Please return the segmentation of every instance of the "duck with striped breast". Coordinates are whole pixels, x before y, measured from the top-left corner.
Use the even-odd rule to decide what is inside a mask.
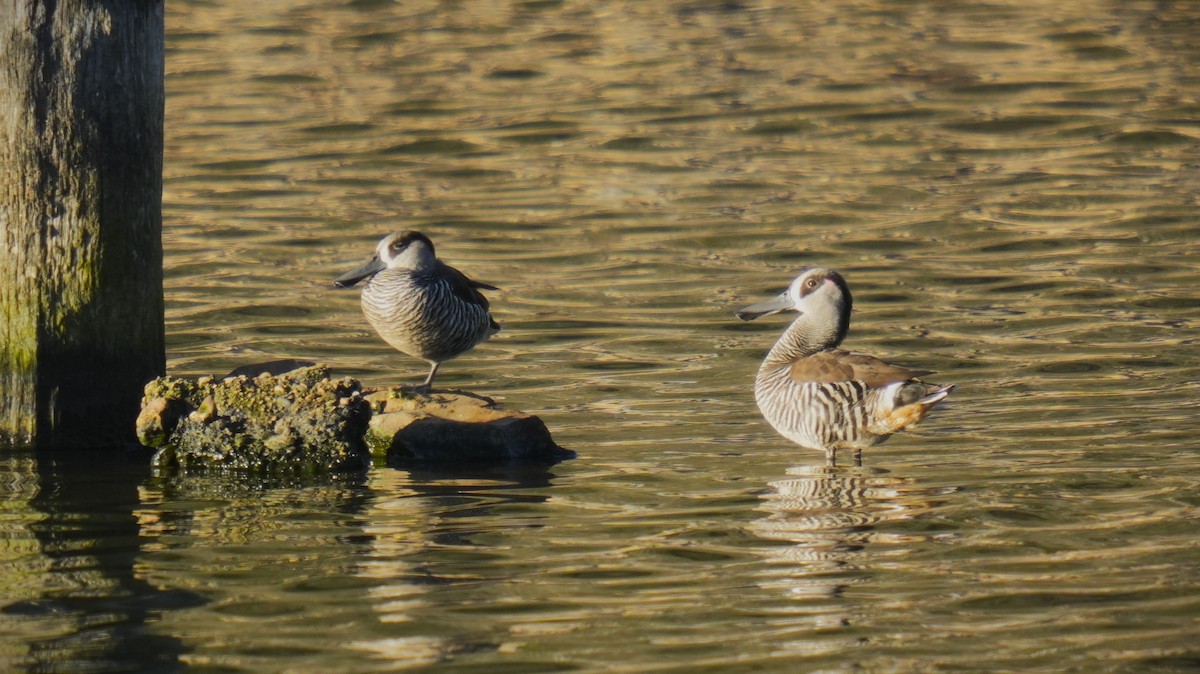
[[[935,404],[947,397],[956,386],[925,383],[920,378],[933,372],[895,366],[874,357],[837,348],[848,332],[853,301],[848,285],[838,271],[810,266],[802,271],[785,292],[775,298],[743,308],[735,314],[745,321],[791,309],[800,313],[766,356],[758,371],[755,383],[755,399],[764,417],[781,435],[807,448],[824,450],[828,464],[835,465],[838,449],[854,450],[856,464],[861,464],[861,450],[883,442],[892,434],[910,427],[928,416]]]
[[[402,231],[385,236],[377,245],[375,255],[365,264],[335,279],[334,284],[347,289],[365,279],[370,279],[361,294],[361,304],[368,322],[387,343],[401,352],[429,362],[430,370],[425,382],[415,388],[414,392],[429,393],[441,363],[468,351],[501,329],[489,314],[489,302],[480,290],[497,290],[494,286],[476,281],[438,259],[433,244],[427,236],[415,231]]]

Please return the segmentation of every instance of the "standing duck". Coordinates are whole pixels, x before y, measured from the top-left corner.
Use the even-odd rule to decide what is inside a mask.
[[[429,238],[417,231],[402,231],[385,236],[377,245],[375,254],[366,264],[335,279],[335,286],[346,288],[370,277],[360,296],[365,317],[379,335],[396,350],[431,363],[428,377],[414,391],[428,394],[441,363],[465,353],[501,329],[489,314],[489,303],[479,289],[497,290],[494,286],[469,279],[465,274],[439,260]]]
[[[740,309],[735,315],[747,321],[789,309],[800,313],[772,348],[758,370],[755,383],[755,399],[766,420],[783,436],[807,448],[824,450],[828,465],[835,465],[837,449],[854,449],[856,464],[861,464],[861,449],[884,442],[891,434],[909,427],[926,418],[935,404],[950,394],[956,386],[929,384],[918,379],[932,371],[914,370],[889,364],[877,358],[837,348],[848,333],[853,300],[845,279],[834,270],[809,266],[776,298]]]

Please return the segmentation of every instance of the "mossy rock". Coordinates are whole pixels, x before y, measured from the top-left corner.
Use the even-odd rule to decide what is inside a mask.
[[[330,379],[328,367],[313,365],[275,376],[267,371],[252,377],[242,374],[218,380],[210,376],[192,380],[169,377],[158,378],[146,385],[137,427],[139,440],[146,446],[158,448],[153,461],[158,469],[227,469],[268,473],[313,474],[366,469],[370,464],[370,453],[363,438],[372,413],[357,381],[350,378]]]

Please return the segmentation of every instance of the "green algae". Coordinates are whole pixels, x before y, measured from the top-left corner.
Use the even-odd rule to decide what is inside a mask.
[[[139,438],[145,445],[158,448],[153,461],[157,470],[187,472],[217,470],[310,475],[366,469],[370,464],[370,452],[363,439],[372,411],[361,393],[361,386],[354,378],[331,379],[327,367],[311,366],[276,376],[264,373],[252,378],[243,375],[219,380],[206,376],[197,380],[161,377],[146,385],[138,425]]]

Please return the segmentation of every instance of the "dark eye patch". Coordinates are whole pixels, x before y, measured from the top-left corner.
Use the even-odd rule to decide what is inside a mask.
[[[820,284],[820,279],[814,277],[806,280],[802,287],[801,296],[805,296],[811,291],[816,289]]]

